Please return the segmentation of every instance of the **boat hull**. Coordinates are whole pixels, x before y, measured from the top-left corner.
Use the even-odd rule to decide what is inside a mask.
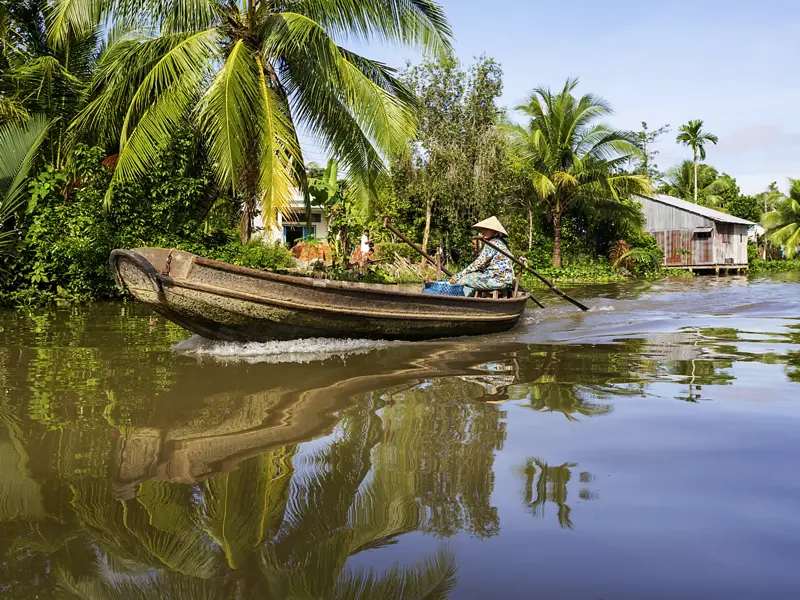
[[[222,263],[177,250],[143,248],[133,250],[113,250],[110,259],[118,284],[128,289],[136,299],[152,306],[156,312],[186,329],[207,338],[231,341],[256,341],[285,340],[313,337],[391,339],[417,340],[501,332],[516,326],[529,296],[521,295],[512,299],[465,298],[429,295],[401,290],[400,286],[363,284],[281,275]]]

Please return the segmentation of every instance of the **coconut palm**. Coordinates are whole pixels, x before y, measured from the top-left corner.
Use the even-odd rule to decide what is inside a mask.
[[[787,258],[793,258],[800,248],[800,179],[790,179],[791,184],[788,197],[777,205],[775,210],[762,216],[762,225],[766,228],[769,241],[778,246],[783,246]]]
[[[42,114],[52,121],[45,150],[47,160],[62,169],[66,162],[66,131],[70,122],[85,105],[88,82],[95,69],[101,46],[101,35],[94,29],[83,35],[70,37],[69,42],[56,47],[47,38],[48,25],[45,18],[49,3],[39,0],[23,0],[3,6],[9,0],[0,0],[0,123],[23,122],[35,114]]]
[[[629,132],[613,130],[595,121],[612,113],[610,106],[602,99],[588,93],[577,100],[572,93],[578,83],[578,79],[569,79],[560,92],[554,94],[547,88],[535,88],[527,103],[516,108],[531,120],[524,126],[506,126],[512,149],[525,164],[525,169],[536,191],[546,205],[553,221],[554,235],[552,266],[561,268],[561,222],[563,214],[581,202],[594,203],[608,201],[616,203],[634,194],[649,195],[652,190],[651,182],[646,175],[624,173],[623,168],[632,157],[641,154],[635,136]]]
[[[14,216],[24,200],[25,185],[40,147],[46,136],[50,122],[41,115],[27,121],[10,123],[0,127],[0,252],[4,251],[13,243],[16,232],[13,222]]]
[[[693,152],[694,174],[694,201],[696,204],[698,197],[698,155],[702,161],[706,159],[705,145],[710,142],[716,145],[718,141],[718,137],[713,134],[702,131],[703,120],[690,120],[688,124],[680,126],[679,130],[680,132],[676,138],[677,142],[692,148]]]
[[[244,0],[178,0],[167,3],[155,0],[120,3],[109,0],[56,0],[50,19],[50,37],[56,45],[112,19],[111,37],[92,87],[90,103],[74,123],[74,130],[107,144],[119,144],[119,157],[106,201],[110,203],[115,188],[145,174],[174,130],[190,119],[201,133],[218,181],[243,199],[242,236],[248,238],[258,205],[266,222],[276,219],[277,211],[288,209],[296,189],[306,187],[305,163],[298,138],[299,127],[312,134],[346,169],[362,199],[368,198],[376,175],[384,170],[382,157],[400,150],[416,129],[413,95],[395,78],[393,70],[339,46],[337,39],[385,40],[436,52],[449,48],[451,31],[441,8],[434,0]],[[124,26],[137,25],[151,33],[114,34]]]
[[[787,198],[777,187],[777,182],[771,182],[765,191],[760,194],[763,204],[763,212],[766,213],[775,210],[778,204]]]
[[[726,175],[720,176],[715,168],[705,164],[695,165],[688,159],[667,172],[662,190],[671,195],[689,201],[694,197],[695,202],[712,207],[720,206],[724,201],[724,193],[729,190],[733,183],[732,179]]]

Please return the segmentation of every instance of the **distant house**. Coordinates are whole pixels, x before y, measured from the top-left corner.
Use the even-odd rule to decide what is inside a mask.
[[[260,217],[256,221],[256,226],[264,229],[263,238],[271,242],[280,242],[291,247],[304,238],[311,236],[321,239],[326,239],[329,233],[327,216],[323,208],[313,207],[311,213],[311,229],[307,227],[306,210],[302,196],[298,192],[292,203],[292,210],[285,213],[278,213],[277,224],[271,227],[264,227],[263,222]]]
[[[650,198],[640,197],[646,219],[645,231],[655,239],[665,255],[664,264],[671,267],[695,270],[745,270],[748,265],[747,246],[749,229],[754,223],[734,216],[667,195],[658,195]]]

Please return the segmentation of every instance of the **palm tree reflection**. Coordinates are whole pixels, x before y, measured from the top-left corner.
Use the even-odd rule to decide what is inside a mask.
[[[403,598],[444,598],[454,584],[456,568],[453,556],[446,551],[408,568],[395,567],[383,573],[346,568],[347,558],[358,552],[392,543],[400,534],[419,528],[420,513],[413,504],[397,500],[409,497],[403,490],[391,488],[392,481],[365,480],[372,467],[370,456],[380,437],[380,419],[371,411],[363,410],[348,412],[335,439],[301,461],[293,445],[243,461],[236,470],[191,486],[155,481],[142,482],[136,499],[115,500],[113,486],[103,479],[74,484],[71,505],[96,548],[94,574],[79,576],[71,565],[57,570],[62,589],[76,597],[121,598],[385,598],[400,589],[405,590]]]
[[[559,524],[562,528],[573,529],[574,525],[570,517],[571,509],[567,502],[568,493],[567,486],[572,477],[572,470],[578,463],[566,463],[556,466],[551,466],[540,458],[529,458],[521,470],[524,480],[523,501],[529,512],[536,518],[545,518],[545,503],[550,502],[557,506],[557,516]],[[596,495],[589,489],[585,487],[579,491],[579,497],[583,500],[596,499]],[[590,473],[584,472],[580,474],[580,483],[590,483],[594,478]]]

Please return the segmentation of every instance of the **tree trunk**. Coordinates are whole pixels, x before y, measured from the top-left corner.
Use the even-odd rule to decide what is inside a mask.
[[[255,200],[252,195],[248,194],[242,207],[242,212],[240,218],[240,234],[242,244],[246,244],[251,238],[253,226],[253,220],[255,212]]]
[[[258,196],[257,173],[256,169],[251,167],[245,167],[242,173],[241,179],[242,183],[243,200],[242,211],[240,217],[240,235],[242,244],[246,244],[251,238],[253,227],[253,220],[255,216],[258,204]]]
[[[561,257],[561,210],[557,210],[553,212],[554,242],[552,260],[552,268],[561,268],[562,264]]]
[[[532,210],[530,206],[528,206],[528,250],[531,251],[532,249],[533,225],[533,217]]]
[[[698,169],[697,153],[695,149],[694,156],[694,202],[697,204],[698,200]]]
[[[423,251],[427,252],[427,248],[429,239],[431,222],[432,212],[432,207],[435,199],[431,197],[426,203],[425,225],[423,234],[422,247],[421,245]],[[424,258],[422,258],[423,265],[426,261]]]

